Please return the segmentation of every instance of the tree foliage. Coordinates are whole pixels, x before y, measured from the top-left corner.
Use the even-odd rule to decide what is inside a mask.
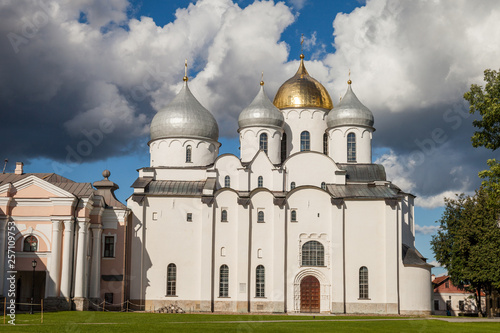
[[[453,283],[458,286],[468,286],[470,291],[485,291],[489,296],[494,289],[500,289],[500,236],[499,219],[500,213],[499,196],[482,188],[473,196],[460,195],[455,199],[446,199],[445,211],[439,222],[440,228],[437,234],[432,237],[431,245],[437,261],[446,267]]]
[[[478,147],[482,146],[489,149],[495,150],[500,147],[500,71],[486,69],[484,72],[484,80],[486,83],[484,89],[480,86],[475,84],[471,85],[470,91],[465,93],[464,98],[470,103],[470,113],[479,113],[481,119],[473,121],[473,125],[478,128],[472,137],[472,143],[474,147]]]

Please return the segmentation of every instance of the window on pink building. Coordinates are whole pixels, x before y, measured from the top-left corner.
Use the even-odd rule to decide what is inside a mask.
[[[36,252],[38,249],[38,241],[36,237],[32,235],[28,236],[24,239],[24,244],[23,251],[26,252]]]

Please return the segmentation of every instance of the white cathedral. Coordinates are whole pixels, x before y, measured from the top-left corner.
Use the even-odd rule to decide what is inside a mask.
[[[200,104],[190,91],[186,76],[183,88],[168,106],[158,112],[150,124],[150,166],[139,169],[139,176],[133,185],[134,193],[126,202],[131,214],[131,231],[127,256],[131,259],[128,268],[130,301],[144,305],[147,310],[175,304],[187,311],[219,312],[431,314],[431,266],[415,248],[414,195],[402,191],[386,179],[384,166],[372,163],[371,146],[374,122],[373,113],[357,99],[349,79],[346,94],[335,107],[326,89],[307,73],[302,54],[298,72],[280,87],[272,103],[266,94],[263,81],[255,100],[239,114],[240,157],[230,154],[218,155],[218,125],[211,113]]]

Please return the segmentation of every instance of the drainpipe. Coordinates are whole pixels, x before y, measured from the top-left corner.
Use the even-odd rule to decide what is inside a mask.
[[[400,258],[400,249],[401,247],[399,243],[400,242],[399,225],[399,204],[396,200],[397,207],[396,205],[397,215],[397,220],[396,218],[397,224],[397,247],[396,251],[397,255],[397,288],[398,308],[398,316],[400,313],[400,273],[399,271],[400,267],[399,260],[400,262],[399,256]]]
[[[248,283],[247,290],[247,302],[248,312],[251,312],[251,279],[252,269],[251,265],[252,245],[251,247],[252,241],[252,206],[253,206],[251,202],[248,203],[249,217],[249,223],[248,254],[248,274],[247,279]]]
[[[70,301],[74,296],[74,290],[75,258],[75,250],[76,244],[75,242],[77,230],[76,226],[78,226],[77,219],[78,211],[78,207],[81,200],[80,198],[75,196],[77,199],[76,205],[75,205],[73,213],[74,221],[75,226],[74,226],[73,230],[72,255],[71,266],[72,264],[71,271],[71,276],[70,291],[69,295]],[[73,306],[71,306],[70,311],[72,307]]]
[[[216,211],[215,196],[214,196],[212,204],[212,248],[211,269],[211,310],[212,314],[214,311],[215,289],[215,284],[214,286],[215,280],[215,243],[216,221],[215,222]]]
[[[343,257],[343,313],[346,314],[346,280],[345,255],[345,247],[346,249],[345,242],[345,202],[343,202],[342,205],[342,239],[343,251],[342,249]]]

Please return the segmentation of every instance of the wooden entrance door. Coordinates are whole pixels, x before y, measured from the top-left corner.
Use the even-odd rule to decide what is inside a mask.
[[[307,276],[303,278],[300,285],[301,303],[300,311],[308,313],[320,313],[320,284],[317,278],[313,276]]]

